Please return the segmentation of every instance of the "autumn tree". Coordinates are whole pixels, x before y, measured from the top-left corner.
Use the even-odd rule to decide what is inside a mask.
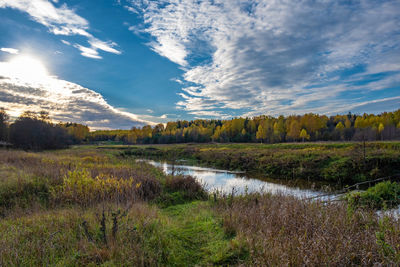
[[[305,139],[309,140],[310,138],[310,136],[305,129],[302,129],[300,133],[300,138],[302,138],[303,143]]]
[[[76,143],[80,143],[86,139],[89,133],[89,128],[88,126],[76,123],[66,123],[60,125],[67,130],[67,132],[72,138],[75,144]],[[41,120],[44,121],[49,121],[49,119],[45,120],[41,117]]]
[[[260,140],[261,144],[265,138],[266,139],[267,134],[262,124],[260,124],[257,131],[256,136],[257,139]]]
[[[341,140],[345,139],[344,138],[344,133],[345,127],[341,121],[339,121],[339,124],[338,122],[335,128],[339,135]]]
[[[284,118],[283,116],[279,116],[278,120],[275,122],[273,127],[274,139],[275,140],[279,142],[282,141],[284,141],[285,137],[285,125]]]
[[[209,120],[201,119],[189,121],[184,121],[168,122],[164,128],[163,125],[151,126],[147,125],[142,128],[131,128],[136,137],[136,143],[171,143],[194,142],[207,142],[211,141],[218,142],[253,142],[258,141],[274,143],[276,142],[295,141],[302,139],[306,140],[336,140],[340,139],[349,140],[373,140],[379,137],[385,139],[392,139],[400,137],[400,110],[392,112],[385,112],[379,115],[369,114],[357,115],[349,113],[346,115],[327,116],[310,113],[302,115],[283,117],[285,116],[274,117],[262,115],[251,118],[235,118],[228,120]],[[88,140],[129,140],[132,138],[131,133],[125,130],[112,130],[110,131],[101,131],[91,132],[88,136]],[[302,129],[306,131],[307,135],[300,136]]]
[[[381,122],[378,127],[378,133],[380,134],[381,138],[381,140],[383,140],[383,136],[382,133],[385,127],[384,126]]]
[[[293,140],[297,140],[299,139],[300,131],[300,126],[298,121],[294,119],[290,122],[289,128],[287,134],[287,136]]]

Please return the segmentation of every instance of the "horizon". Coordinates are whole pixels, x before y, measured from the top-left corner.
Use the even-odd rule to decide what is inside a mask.
[[[378,114],[400,109],[400,32],[397,26],[400,22],[400,1],[372,1],[339,3],[335,1],[271,3],[267,1],[234,1],[227,3],[220,1],[142,1],[120,0],[107,1],[17,0],[0,0],[0,104],[13,119],[25,111],[47,111],[54,121],[86,124],[92,129],[127,129],[171,121],[204,119],[211,120],[227,120],[240,117],[302,115],[308,113],[331,116],[337,114]]]

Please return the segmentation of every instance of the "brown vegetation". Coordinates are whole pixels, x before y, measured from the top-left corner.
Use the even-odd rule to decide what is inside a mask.
[[[396,265],[400,263],[400,226],[395,218],[387,217],[379,219],[373,211],[359,210],[352,212],[348,210],[346,203],[329,203],[301,200],[292,197],[263,195],[257,194],[234,199],[232,203],[229,198],[219,200],[215,207],[215,211],[223,217],[223,225],[227,231],[237,235],[240,240],[244,240],[248,245],[250,253],[248,265],[257,266],[344,266],[355,265],[372,266],[377,263],[388,265]]]

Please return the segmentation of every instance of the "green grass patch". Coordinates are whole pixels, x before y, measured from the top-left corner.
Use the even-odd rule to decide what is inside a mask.
[[[219,265],[234,265],[239,263],[245,261],[248,256],[248,252],[244,243],[226,234],[219,219],[215,217],[207,202],[201,202],[197,201],[180,205],[175,205],[162,210],[162,213],[167,219],[165,234],[171,240],[166,265],[171,266],[196,266]]]

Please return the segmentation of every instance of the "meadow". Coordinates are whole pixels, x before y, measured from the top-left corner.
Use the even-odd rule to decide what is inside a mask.
[[[400,263],[400,226],[398,218],[387,215],[379,217],[372,206],[357,205],[349,201],[324,202],[280,195],[260,194],[256,193],[237,196],[226,194],[208,194],[194,178],[187,176],[167,176],[160,170],[142,162],[136,162],[131,151],[150,151],[158,154],[161,149],[178,159],[183,153],[204,164],[206,156],[242,154],[242,160],[251,155],[266,157],[288,151],[287,157],[291,157],[294,152],[315,154],[322,149],[336,151],[340,156],[353,151],[352,144],[330,144],[240,145],[207,145],[140,146],[130,147],[122,146],[78,146],[68,149],[33,153],[13,150],[0,150],[0,266],[13,266],[213,266],[318,265],[396,265]],[[400,146],[396,143],[368,144],[367,155],[398,155]],[[145,156],[135,152],[137,156]]]

